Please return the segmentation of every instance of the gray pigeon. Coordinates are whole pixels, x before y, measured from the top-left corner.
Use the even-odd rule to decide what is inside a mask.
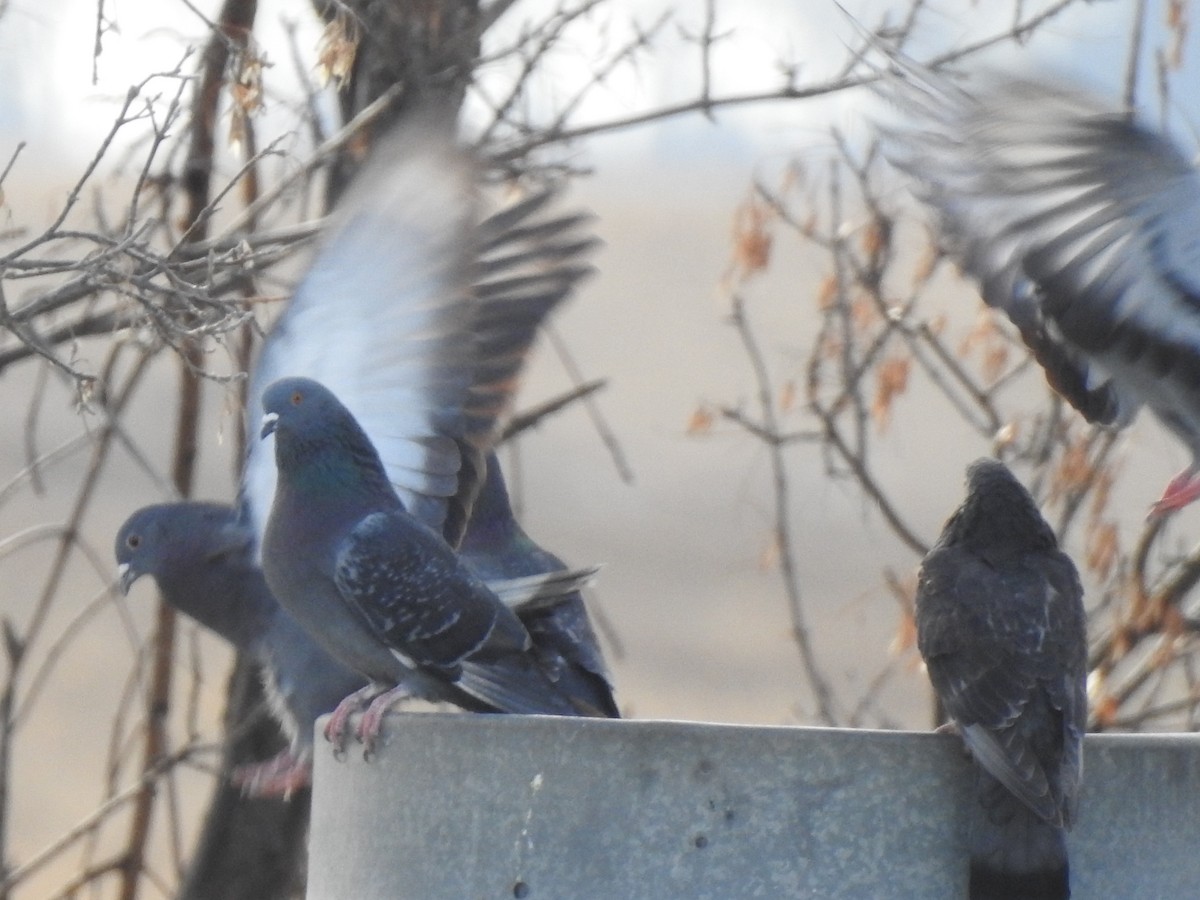
[[[918,645],[937,695],[977,765],[977,803],[972,809],[970,839],[970,897],[974,900],[1059,900],[1070,896],[1065,830],[1073,824],[1082,771],[1082,742],[1086,724],[1086,626],[1079,577],[1071,560],[1058,549],[1056,538],[1027,491],[1000,462],[982,458],[967,469],[967,498],[946,523],[941,537],[921,564],[916,599]]]
[[[1131,121],[1124,112],[1080,91],[1038,81],[992,77],[968,92],[946,77],[894,54],[895,71],[884,78],[882,93],[896,103],[907,122],[884,130],[886,155],[913,180],[918,197],[936,212],[943,248],[980,283],[984,301],[1007,314],[1045,371],[1049,383],[1091,422],[1123,426],[1144,404],[1185,444],[1194,459],[1169,485],[1154,510],[1160,515],[1179,508],[1200,496],[1200,177],[1185,155],[1161,135]]]
[[[250,797],[285,796],[310,784],[314,725],[319,716],[333,712],[343,698],[367,686],[367,679],[332,659],[279,604],[270,591],[254,554],[254,534],[235,508],[217,503],[185,501],[147,506],[131,515],[119,529],[114,546],[121,588],[125,593],[140,576],[153,576],[164,599],[247,654],[258,664],[273,714],[289,741],[289,747],[275,758],[259,764],[238,766],[232,778]],[[582,665],[603,665],[588,627],[576,585],[593,571],[543,568],[516,561],[510,574],[491,569],[482,575],[494,590],[520,601],[534,594],[521,576],[558,572],[562,580],[544,587],[552,596],[536,598],[529,610],[517,609],[518,616],[533,623],[540,657],[547,658],[547,667],[580,657]],[[541,624],[561,619],[569,624],[558,629]],[[457,694],[451,699],[470,704],[470,698]],[[569,642],[578,639],[581,649],[576,650]],[[560,602],[567,607],[563,614],[556,611]]]
[[[333,710],[345,696],[364,687],[365,679],[328,656],[275,600],[254,557],[254,535],[231,506],[191,501],[148,506],[137,511],[122,525],[114,542],[121,587],[126,592],[141,575],[153,576],[164,599],[251,656],[259,665],[273,712],[291,743],[277,758],[258,765],[238,767],[233,778],[251,796],[283,796],[310,784],[315,719]]]
[[[564,715],[595,714],[558,687],[537,663],[529,634],[515,615],[458,556],[441,534],[408,512],[392,487],[378,453],[352,415],[330,391],[311,379],[285,378],[269,386],[263,394],[263,436],[274,435],[278,479],[263,546],[263,567],[270,589],[333,656],[379,685],[443,699],[449,686],[505,713]],[[359,734],[369,743],[377,730],[381,699],[376,699],[366,713]]]
[[[529,608],[518,613],[534,644],[534,651],[543,670],[578,702],[609,718],[619,716],[605,664],[581,594],[576,592],[543,608]],[[487,459],[485,480],[473,506],[467,530],[459,547],[460,556],[485,580],[509,579],[562,571],[567,568],[558,557],[542,548],[527,535],[515,519],[498,459],[493,452]]]
[[[286,375],[319,380],[343,402],[382,461],[389,486],[407,514],[440,535],[449,548],[459,544],[485,472],[485,457],[512,402],[516,378],[544,317],[592,270],[585,260],[598,243],[586,230],[587,214],[554,212],[553,192],[539,190],[484,219],[480,214],[479,162],[456,144],[445,124],[420,118],[382,140],[334,216],[313,263],[266,340],[250,381],[248,419],[267,385]],[[384,675],[383,684],[398,689],[372,703],[359,725],[359,737],[372,738],[389,697],[407,690],[483,710],[496,708],[445,680],[377,655],[365,673]],[[261,547],[274,501],[276,470],[271,438],[252,442],[243,476],[241,502]],[[350,711],[368,698],[367,691],[339,706],[326,728],[327,736],[339,743]],[[332,640],[322,619],[293,609],[294,598],[277,595],[320,642]],[[561,577],[556,574],[532,579],[536,583]],[[334,654],[347,653],[340,637]],[[505,597],[506,602],[521,603],[520,594]],[[372,645],[357,643],[358,654]]]

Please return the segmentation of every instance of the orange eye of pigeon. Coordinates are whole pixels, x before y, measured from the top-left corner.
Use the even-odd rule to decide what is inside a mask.
[[[290,398],[292,405],[297,406],[301,403],[303,399],[303,394],[299,391],[295,391]]]
[[[137,549],[140,544],[140,536],[136,534],[132,534],[127,537],[127,545],[132,549]]]

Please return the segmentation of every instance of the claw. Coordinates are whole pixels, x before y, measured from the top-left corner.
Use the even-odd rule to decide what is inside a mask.
[[[369,709],[369,704],[373,704],[373,699],[380,695],[380,686],[373,684],[368,684],[344,698],[330,714],[323,729],[324,738],[333,745],[335,759],[342,761],[345,757],[345,746],[349,720],[352,715],[365,707]]]
[[[374,697],[364,712],[357,726],[356,734],[358,741],[364,745],[364,760],[374,755],[376,742],[381,728],[383,719],[388,710],[398,703],[412,697],[412,691],[402,686],[397,686]]]

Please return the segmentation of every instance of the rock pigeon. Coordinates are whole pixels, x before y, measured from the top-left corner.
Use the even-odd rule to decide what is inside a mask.
[[[366,433],[334,394],[310,378],[284,378],[270,385],[263,394],[263,436],[274,435],[278,479],[263,546],[263,569],[272,592],[333,656],[380,685],[443,699],[449,686],[490,707],[507,713],[575,715],[596,713],[561,689],[537,663],[529,633],[514,614],[460,558],[442,534],[406,511]],[[378,698],[368,710],[360,733],[369,740],[377,728]]]
[[[456,144],[446,124],[421,116],[383,139],[334,214],[312,265],[266,339],[249,384],[249,419],[268,385],[285,376],[313,378],[335,395],[365,432],[405,513],[441,536],[449,548],[459,544],[485,472],[484,459],[511,404],[517,376],[542,320],[593,270],[586,260],[598,242],[587,230],[588,214],[555,212],[554,193],[543,189],[512,202],[489,217],[481,216],[480,162]],[[260,553],[274,500],[276,470],[272,440],[252,441],[242,479],[241,504],[256,533]],[[409,690],[484,711],[498,708],[447,680],[385,658],[376,646],[371,665],[359,670],[384,676],[391,695]],[[342,660],[360,666],[373,645],[342,634],[334,640],[321,617],[292,609],[292,597],[278,598],[318,640],[336,644]],[[349,712],[365,693],[339,706],[326,728],[327,736],[339,743]],[[373,701],[359,724],[359,736],[371,740],[388,697]]]
[[[1163,515],[1200,497],[1200,176],[1185,155],[1166,138],[1131,120],[1121,111],[1081,91],[1040,81],[993,77],[967,91],[945,76],[894,54],[895,70],[884,77],[881,92],[897,104],[906,123],[883,129],[885,153],[913,180],[918,197],[936,212],[943,248],[980,284],[984,301],[1007,314],[1046,373],[1049,383],[1091,422],[1123,426],[1145,404],[1190,450],[1193,462],[1170,483],[1153,511]]]
[[[531,635],[535,654],[543,670],[577,701],[607,717],[619,717],[605,663],[589,619],[582,595],[577,592],[546,607],[518,611],[521,621]],[[558,557],[539,546],[527,535],[515,519],[498,459],[493,452],[487,457],[485,480],[475,501],[459,553],[480,577],[490,581],[563,571],[567,568]]]
[[[233,778],[250,796],[283,796],[310,784],[314,726],[317,717],[332,711],[345,696],[364,687],[365,679],[326,654],[279,604],[269,590],[254,554],[254,534],[232,506],[189,501],[148,506],[133,513],[119,529],[115,544],[121,590],[126,591],[142,575],[154,577],[163,599],[251,656],[259,665],[273,713],[290,741],[289,747],[273,760],[253,766],[238,767]]]
[[[977,765],[976,802],[970,816],[970,897],[974,900],[1056,900],[1070,896],[1065,830],[1073,824],[1082,771],[1081,749],[1086,723],[1086,626],[1079,575],[1027,491],[1000,461],[981,459],[967,469],[967,498],[948,520],[941,535],[921,565],[916,596],[917,643],[936,693]]]
[[[341,699],[367,686],[367,679],[328,656],[279,604],[270,591],[254,554],[255,536],[236,508],[218,503],[185,501],[147,506],[131,515],[117,532],[115,548],[120,586],[126,594],[138,577],[154,577],[163,599],[250,656],[258,665],[273,715],[289,741],[289,747],[271,761],[236,767],[232,779],[251,797],[285,796],[310,784],[314,728],[317,717],[334,711]],[[544,587],[549,595],[515,611],[534,635],[536,653],[555,678],[562,669],[594,691],[586,696],[599,706],[605,669],[575,585],[589,577],[593,570],[568,570],[564,565],[550,566],[545,552],[528,541],[528,546],[508,545],[505,566],[493,565],[491,553],[501,551],[489,538],[486,565],[480,573],[493,589],[519,600],[529,596],[521,576],[560,573],[562,582]],[[489,533],[501,514],[490,499],[483,507]],[[522,533],[509,514],[504,534]],[[488,473],[488,486],[502,478],[498,470]]]

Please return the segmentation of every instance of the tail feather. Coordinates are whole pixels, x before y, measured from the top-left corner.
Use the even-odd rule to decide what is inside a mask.
[[[998,871],[981,864],[977,865],[973,861],[970,871],[969,900],[1063,900],[1070,897],[1069,875],[1066,863],[1058,870],[1018,874]]]
[[[461,664],[461,675],[454,685],[466,693],[503,712],[512,714],[576,716],[589,715],[589,711],[577,708],[571,700],[549,681],[531,659],[519,653],[500,659],[482,662],[468,660]]]
[[[593,566],[575,569],[563,569],[547,573],[508,579],[488,580],[487,585],[501,600],[505,605],[521,614],[555,607],[559,603],[570,598],[593,582],[600,566]]]
[[[979,772],[978,803],[974,804],[970,835],[970,900],[1065,900],[1070,897],[1069,872],[1065,830],[1042,819],[985,772]]]

